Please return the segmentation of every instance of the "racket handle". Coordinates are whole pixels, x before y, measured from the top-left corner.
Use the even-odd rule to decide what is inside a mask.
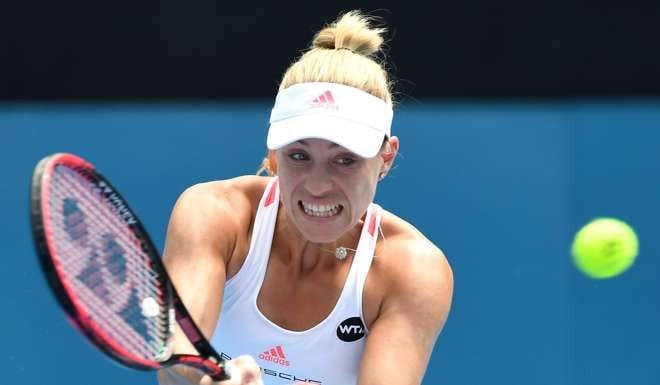
[[[208,375],[215,381],[222,381],[230,379],[230,375],[226,369],[224,363],[217,364],[210,360],[194,355],[174,355],[168,360],[168,364],[181,364],[195,368]]]

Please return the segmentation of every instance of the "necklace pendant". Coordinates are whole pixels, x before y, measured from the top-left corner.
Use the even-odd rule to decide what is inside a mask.
[[[337,247],[335,251],[335,255],[338,260],[344,260],[347,256],[348,252],[346,248],[342,246],[338,247]]]

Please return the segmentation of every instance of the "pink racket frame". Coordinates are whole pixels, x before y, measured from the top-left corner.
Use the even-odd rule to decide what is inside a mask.
[[[98,173],[92,164],[74,154],[58,153],[42,159],[36,167],[32,182],[32,223],[37,252],[41,260],[41,264],[48,281],[71,323],[79,330],[96,346],[105,353],[125,365],[140,370],[155,370],[175,364],[183,364],[195,367],[210,375],[216,380],[229,379],[229,374],[225,371],[224,362],[213,349],[192,321],[187,311],[179,299],[174,288],[170,285],[164,285],[173,302],[178,320],[189,326],[185,332],[200,353],[213,358],[210,360],[194,355],[174,355],[164,362],[145,359],[130,352],[117,343],[91,320],[84,307],[76,298],[75,292],[66,278],[63,268],[56,258],[51,257],[58,254],[53,245],[53,232],[48,219],[50,217],[49,206],[42,203],[50,202],[49,189],[43,187],[48,185],[54,168],[58,165],[64,165],[71,168],[88,170],[91,179],[103,180],[110,187],[109,182]],[[131,227],[138,238],[146,240],[147,247],[152,254],[157,252],[139,221]],[[154,267],[160,270],[165,281],[169,282],[166,272],[160,263],[155,263]]]

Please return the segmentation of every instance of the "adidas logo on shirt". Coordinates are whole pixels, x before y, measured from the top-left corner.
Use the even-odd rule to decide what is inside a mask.
[[[290,362],[287,360],[282,347],[279,345],[269,349],[260,354],[259,354],[258,358],[262,360],[272,362],[284,366],[290,366]]]

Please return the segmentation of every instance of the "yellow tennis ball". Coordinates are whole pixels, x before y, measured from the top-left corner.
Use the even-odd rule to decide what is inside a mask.
[[[639,245],[638,238],[634,230],[629,225],[622,221],[614,218],[597,218],[587,224],[579,230],[574,239],[572,246],[572,253],[574,262],[581,271],[591,278],[602,279],[614,277],[626,271],[634,262],[637,256]]]

